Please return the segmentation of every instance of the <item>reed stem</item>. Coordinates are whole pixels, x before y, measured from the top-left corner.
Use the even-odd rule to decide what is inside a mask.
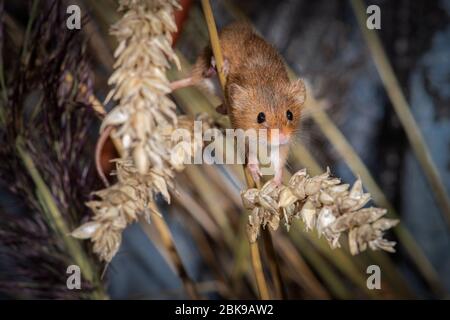
[[[158,209],[154,203],[150,203],[153,212],[154,212],[152,221],[158,232],[161,238],[161,240],[169,255],[179,276],[182,281],[184,286],[187,293],[191,298],[196,300],[200,299],[200,296],[195,285],[195,284],[189,276],[178,252],[175,245],[171,232],[163,218],[163,217],[156,213]]]
[[[287,299],[287,294],[285,288],[278,261],[274,248],[272,237],[269,229],[265,227],[262,232],[264,242],[264,246],[268,257],[270,271],[273,276],[273,280],[276,294],[278,299],[283,299],[283,300]]]
[[[154,219],[152,220],[162,240],[162,242],[170,257],[177,271],[178,275],[182,281],[186,292],[192,299],[196,300],[200,298],[197,290],[195,284],[189,276],[179,254],[177,250],[171,233],[169,228],[162,217],[158,214],[154,214]],[[124,152],[121,141],[114,137],[115,129],[113,129],[110,134],[110,138],[111,138],[116,149],[118,153],[122,156]],[[103,105],[96,99],[97,108],[95,109],[99,111],[99,114],[106,113]],[[159,212],[158,208],[151,202],[148,206],[152,206],[153,212]]]
[[[216,62],[218,73],[219,80],[223,91],[224,91],[226,82],[225,76],[223,72],[223,67],[224,61],[220,45],[219,38],[211,6],[210,5],[209,0],[202,0],[201,2],[206,22],[208,29],[212,49]]]
[[[107,299],[107,296],[102,287],[99,278],[94,271],[94,269],[80,244],[78,240],[70,236],[70,229],[67,225],[55,201],[51,192],[35,165],[31,157],[25,148],[25,143],[21,137],[19,136],[16,141],[16,147],[18,154],[35,185],[36,190],[36,194],[46,214],[50,224],[58,236],[62,239],[66,249],[73,260],[72,262],[80,267],[83,277],[88,281],[93,284],[95,288],[92,294],[92,298],[97,299]]]
[[[361,0],[350,0],[360,27],[369,48],[382,81],[396,113],[404,129],[408,139],[419,162],[422,167],[430,185],[437,203],[440,207],[448,225],[450,226],[450,201],[446,190],[433,159],[418,125],[413,116],[409,105],[402,91],[382,44],[380,39],[377,34],[376,30],[369,30],[366,26],[366,18],[364,6]]]
[[[223,91],[224,92],[226,80],[223,71],[223,58],[221,50],[216,26],[209,0],[202,0],[201,2],[209,34],[212,49],[216,62],[219,80]],[[269,295],[268,288],[262,266],[258,242],[250,243],[251,258],[259,295],[262,300],[269,299]],[[244,167],[248,187],[252,187],[256,184],[247,172],[246,168]],[[274,261],[272,263],[276,264],[278,262]],[[280,279],[278,283],[283,283]],[[275,277],[277,275],[271,274]]]
[[[264,273],[261,261],[261,257],[260,255],[258,242],[253,242],[255,243],[250,243],[250,248],[251,262],[253,270],[255,274],[256,283],[259,294],[260,300],[269,300],[270,298],[268,287],[264,275]]]
[[[23,63],[27,63],[27,61],[25,61],[26,57],[26,54],[28,50],[28,46],[32,29],[32,26],[35,20],[37,15],[37,11],[39,3],[39,0],[34,0],[32,3],[31,7],[30,16],[28,20],[24,38],[21,55],[21,59]]]

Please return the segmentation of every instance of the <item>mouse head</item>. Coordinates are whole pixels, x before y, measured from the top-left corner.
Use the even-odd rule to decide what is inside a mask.
[[[287,144],[294,133],[300,122],[301,111],[306,98],[306,93],[305,86],[302,80],[298,80],[291,83],[284,83],[272,85],[250,86],[247,87],[236,84],[230,85],[228,94],[231,106],[231,116],[234,127],[246,130],[249,129],[267,129],[268,133],[268,141],[271,141],[271,129],[278,129],[279,139],[279,144]]]

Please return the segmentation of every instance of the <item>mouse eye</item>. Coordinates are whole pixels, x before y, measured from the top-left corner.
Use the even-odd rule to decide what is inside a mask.
[[[291,121],[293,120],[293,115],[291,111],[289,110],[287,110],[286,115],[288,120]]]
[[[266,118],[265,119],[265,114],[262,112],[260,112],[257,117],[257,122],[260,124],[264,122],[265,122]]]

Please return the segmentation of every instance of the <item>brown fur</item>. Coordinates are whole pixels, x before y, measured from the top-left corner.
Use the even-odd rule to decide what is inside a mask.
[[[223,55],[228,65],[226,76],[225,101],[234,128],[247,129],[251,128],[258,129],[278,129],[289,137],[298,126],[301,114],[301,110],[305,100],[305,87],[301,80],[291,83],[281,57],[273,46],[257,35],[248,23],[237,22],[226,27],[221,31],[219,36]],[[210,68],[212,53],[208,47],[198,59],[193,70],[193,79],[199,81],[206,76]],[[260,112],[265,112],[266,122],[258,124],[257,117]],[[286,114],[289,109],[293,115],[293,121],[288,121]]]

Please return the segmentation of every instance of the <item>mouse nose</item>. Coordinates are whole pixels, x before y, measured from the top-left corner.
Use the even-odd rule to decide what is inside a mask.
[[[290,134],[286,132],[282,131],[280,131],[279,136],[279,143],[282,144],[287,144],[289,142],[290,138]]]
[[[272,132],[272,130],[269,131],[269,141],[271,141],[271,144],[277,145],[281,145],[289,143],[291,136],[291,132],[287,130],[274,129],[276,130],[276,132]]]

